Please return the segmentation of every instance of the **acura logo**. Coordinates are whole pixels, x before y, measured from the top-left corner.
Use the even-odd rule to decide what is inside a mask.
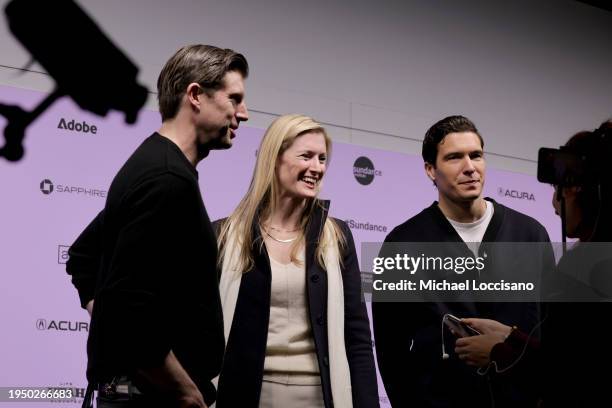
[[[47,326],[46,320],[44,319],[38,319],[36,323],[36,326],[38,330],[46,330]]]

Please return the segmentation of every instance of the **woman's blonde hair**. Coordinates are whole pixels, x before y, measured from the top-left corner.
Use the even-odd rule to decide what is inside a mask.
[[[279,187],[276,175],[276,165],[280,156],[291,146],[298,137],[307,133],[321,133],[324,137],[327,150],[327,162],[331,156],[331,140],[323,127],[313,119],[304,115],[293,114],[280,116],[267,128],[259,148],[256,163],[249,189],[234,211],[221,225],[218,239],[219,245],[219,263],[221,267],[226,247],[225,242],[231,229],[233,237],[240,240],[237,244],[239,251],[238,269],[245,273],[254,266],[253,248],[255,243],[252,226],[254,221],[260,222],[265,219],[276,210],[277,201],[279,197]],[[337,223],[332,219],[328,217],[326,228],[323,228],[315,254],[320,265],[324,267],[324,249],[331,244],[343,249],[346,245],[346,239]],[[305,204],[301,222],[301,231],[305,231],[312,213],[316,206],[320,205],[317,198],[309,198]],[[294,263],[298,261],[297,253],[304,243],[305,239],[303,232],[293,245],[291,251],[291,259]],[[263,245],[263,239],[258,245]]]

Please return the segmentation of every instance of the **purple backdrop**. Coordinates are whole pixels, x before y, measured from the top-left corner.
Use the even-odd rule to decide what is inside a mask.
[[[0,159],[0,183],[3,193],[0,199],[0,270],[3,276],[0,291],[0,321],[3,325],[0,340],[0,387],[70,387],[81,398],[85,387],[85,347],[89,316],[79,305],[77,294],[64,271],[67,247],[104,205],[106,191],[116,171],[141,141],[160,126],[158,112],[143,111],[136,126],[125,126],[122,115],[114,114],[102,118],[85,113],[69,100],[65,99],[57,103],[27,130],[25,159],[15,164]],[[358,251],[360,242],[382,241],[391,228],[415,214],[436,199],[436,190],[425,176],[420,157],[345,144],[335,143],[321,196],[332,200],[331,215],[351,222]],[[244,127],[239,130],[233,149],[222,152],[214,152],[198,167],[204,200],[212,220],[228,215],[247,189],[255,161],[255,153],[264,130]],[[552,187],[538,183],[533,176],[488,169],[485,193],[499,202],[536,218],[546,227],[552,239],[558,242],[560,224],[551,207]],[[0,101],[30,108],[45,96],[38,92],[0,86]],[[370,160],[369,171],[375,173],[368,184],[360,184],[354,174],[355,162],[360,156]],[[96,134],[79,132],[57,128],[62,119],[97,126]],[[76,407],[83,399],[78,397],[68,403],[38,403],[38,407]],[[359,223],[377,225],[378,231],[358,228]],[[381,384],[382,407],[389,407]],[[4,129],[5,121],[0,118],[0,128]]]

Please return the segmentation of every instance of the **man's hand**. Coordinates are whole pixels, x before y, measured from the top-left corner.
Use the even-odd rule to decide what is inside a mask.
[[[208,408],[204,401],[203,397],[199,390],[194,387],[194,390],[187,390],[179,397],[179,401],[178,408]]]
[[[188,386],[184,389],[179,391],[179,401],[178,408],[208,408],[204,401],[203,397],[201,393],[196,386],[192,382],[193,386]]]
[[[170,351],[161,366],[157,367],[138,370],[138,373],[148,381],[153,386],[166,393],[176,396],[179,408],[208,408],[200,391],[184,369],[172,351]]]

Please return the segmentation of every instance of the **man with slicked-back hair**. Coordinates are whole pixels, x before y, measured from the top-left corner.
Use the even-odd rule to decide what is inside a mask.
[[[87,348],[89,357],[87,375],[90,384],[84,406],[92,399],[91,390],[98,389],[98,407],[206,407],[216,400],[216,389],[210,381],[220,373],[224,349],[223,322],[216,275],[217,252],[216,239],[200,193],[196,165],[213,149],[231,148],[239,123],[248,119],[244,96],[244,82],[249,72],[245,57],[231,50],[204,45],[192,45],[180,48],[166,63],[159,76],[157,87],[162,124],[159,130],[144,140],[115,176],[108,193],[105,208],[72,245],[67,270],[79,292],[81,303],[93,315]]]

